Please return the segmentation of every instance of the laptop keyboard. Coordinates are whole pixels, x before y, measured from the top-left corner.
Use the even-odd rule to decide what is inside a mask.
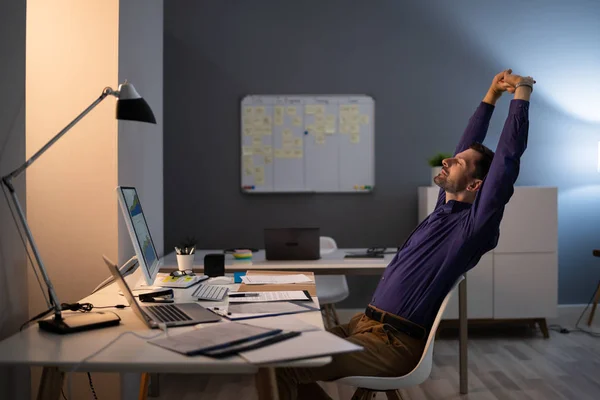
[[[200,300],[205,300],[218,301],[222,300],[227,293],[229,288],[222,286],[217,285],[201,284],[196,289],[191,296]]]
[[[189,321],[193,319],[191,318],[175,305],[156,305],[154,306],[147,306],[146,309],[152,313],[158,321],[163,322],[170,322]]]

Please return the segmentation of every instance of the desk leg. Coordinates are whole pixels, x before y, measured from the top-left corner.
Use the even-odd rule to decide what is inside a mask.
[[[256,376],[256,384],[258,395],[258,400],[279,400],[277,382],[274,368],[260,368]]]
[[[142,377],[142,373],[135,373],[130,372],[126,373],[120,373],[121,393],[121,399],[138,399],[140,392],[140,384]]]
[[[468,335],[467,312],[467,280],[465,274],[465,278],[459,285],[459,360],[460,391],[460,394],[468,394]]]
[[[57,367],[44,367],[43,369],[41,378],[39,386],[37,400],[59,400],[61,396],[61,391],[63,383],[64,377],[64,372],[60,371]]]

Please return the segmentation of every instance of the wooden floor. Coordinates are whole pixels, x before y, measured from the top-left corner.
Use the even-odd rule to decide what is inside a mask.
[[[405,400],[438,400],[467,399],[474,400],[517,399],[551,400],[555,399],[574,400],[600,400],[600,339],[580,333],[561,334],[552,330],[550,339],[543,339],[539,331],[526,327],[502,328],[488,327],[484,329],[471,329],[469,333],[469,394],[460,396],[459,392],[458,361],[458,345],[456,333],[449,330],[444,331],[436,342],[434,352],[434,366],[430,379],[422,385],[401,392]],[[158,399],[240,399],[257,399],[252,377],[236,376],[201,377],[180,375],[173,376],[163,375],[160,380],[161,393]],[[352,397],[353,389],[326,382],[323,386],[333,399],[348,399]],[[375,399],[386,399],[380,392]]]

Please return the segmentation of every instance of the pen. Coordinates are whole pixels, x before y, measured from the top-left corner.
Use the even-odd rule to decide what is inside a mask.
[[[230,292],[229,297],[257,297],[260,295],[257,293],[231,293]]]

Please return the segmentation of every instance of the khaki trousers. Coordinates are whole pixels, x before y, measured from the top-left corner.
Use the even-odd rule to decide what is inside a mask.
[[[331,399],[316,382],[321,381],[329,381],[349,376],[401,376],[410,372],[417,364],[421,357],[426,340],[419,340],[412,338],[389,325],[368,318],[363,312],[354,316],[349,323],[332,328],[330,332],[351,342],[364,347],[363,351],[334,355],[331,363],[322,367],[312,368],[282,368],[276,370],[280,400],[312,399]]]

